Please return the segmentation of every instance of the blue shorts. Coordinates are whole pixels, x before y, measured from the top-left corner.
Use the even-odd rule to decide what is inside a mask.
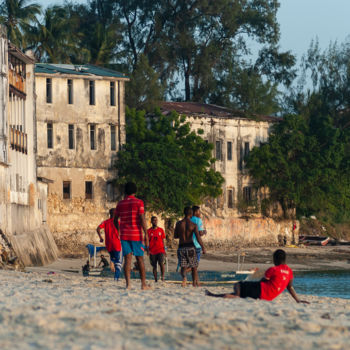
[[[123,256],[125,256],[131,253],[135,256],[143,256],[144,254],[145,247],[142,243],[141,241],[137,241],[121,240],[122,249],[123,253]]]
[[[196,248],[196,252],[198,263],[200,261],[201,253],[201,248]]]

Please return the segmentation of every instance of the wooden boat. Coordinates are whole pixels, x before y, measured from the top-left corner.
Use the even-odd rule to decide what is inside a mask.
[[[324,236],[299,236],[299,242],[308,245],[313,245],[324,246],[328,244],[330,240],[330,237]]]

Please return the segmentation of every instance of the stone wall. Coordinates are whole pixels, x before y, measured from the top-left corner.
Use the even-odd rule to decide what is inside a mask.
[[[210,217],[203,219],[204,225],[207,231],[204,241],[211,246],[233,246],[237,247],[262,246],[271,246],[283,244],[293,244],[298,243],[299,222],[296,222],[297,226],[293,232],[293,220],[276,221],[270,218],[256,218],[245,220],[247,219],[235,218],[220,218]]]

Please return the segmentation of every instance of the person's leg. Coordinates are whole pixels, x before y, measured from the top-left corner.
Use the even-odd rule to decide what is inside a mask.
[[[126,288],[129,289],[131,288],[130,281],[131,268],[132,258],[132,253],[130,253],[124,256],[124,272],[126,283]]]
[[[187,272],[187,268],[185,267],[181,267],[182,284],[182,287],[186,287],[187,279],[187,275],[186,277]]]
[[[138,263],[139,267],[140,276],[141,282],[141,289],[146,290],[146,289],[150,289],[150,285],[149,287],[146,283],[146,277],[144,261],[143,256],[136,256],[136,259]]]
[[[118,281],[119,279],[122,266],[121,252],[119,251],[112,251],[111,253],[110,251],[111,265],[111,271],[114,272],[114,279]]]
[[[161,278],[164,283],[165,267],[165,258],[163,254],[161,256],[160,254],[159,264],[161,272]]]
[[[153,267],[153,273],[155,281],[156,283],[157,281],[157,266],[155,267]]]
[[[208,296],[214,297],[227,298],[239,298],[240,296],[240,283],[236,283],[234,286],[234,291],[233,293],[215,294],[209,291],[210,290],[205,290],[205,294]]]

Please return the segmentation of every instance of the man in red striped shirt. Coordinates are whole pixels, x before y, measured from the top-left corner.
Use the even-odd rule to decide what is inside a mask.
[[[129,181],[125,186],[125,198],[117,204],[114,214],[114,221],[117,226],[118,222],[120,218],[119,227],[120,225],[120,235],[123,254],[125,258],[124,267],[124,273],[126,281],[126,288],[130,290],[130,275],[131,271],[132,255],[136,257],[139,269],[141,281],[141,289],[149,289],[150,287],[146,285],[145,266],[143,257],[145,248],[149,246],[146,223],[144,212],[144,205],[143,201],[135,197],[137,189],[136,185]],[[144,236],[142,235],[142,231],[144,232]],[[144,240],[145,246],[143,243]]]

